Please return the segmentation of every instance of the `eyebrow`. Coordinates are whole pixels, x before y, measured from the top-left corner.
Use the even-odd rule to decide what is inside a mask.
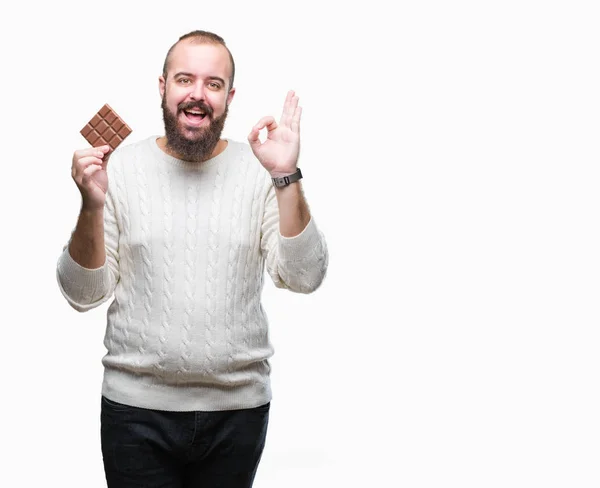
[[[179,72],[174,75],[174,78],[177,78],[181,76],[184,76],[192,78],[196,78],[197,77],[193,74],[188,72]],[[216,76],[210,76],[206,78],[209,80],[213,80],[218,81],[225,85],[225,81],[221,78]]]

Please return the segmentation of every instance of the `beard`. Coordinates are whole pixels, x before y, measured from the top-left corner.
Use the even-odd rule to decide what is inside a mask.
[[[202,162],[208,160],[219,142],[228,112],[228,106],[226,105],[224,113],[219,117],[213,118],[213,109],[201,101],[195,102],[188,102],[179,104],[177,108],[177,114],[173,114],[168,108],[166,104],[166,96],[163,96],[161,105],[163,112],[163,117],[167,142],[165,143],[167,147],[185,161],[198,162]],[[206,114],[205,117],[209,118],[209,124],[207,127],[191,128],[186,129],[195,135],[191,138],[186,137],[183,132],[179,127],[179,121],[178,116],[185,110],[189,110],[195,108],[201,110]]]

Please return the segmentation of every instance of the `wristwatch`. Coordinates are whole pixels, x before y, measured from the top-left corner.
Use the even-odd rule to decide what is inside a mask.
[[[290,175],[285,176],[281,177],[273,178],[272,177],[273,185],[278,188],[287,186],[291,183],[295,182],[299,180],[303,177],[300,168],[297,168],[296,172]]]

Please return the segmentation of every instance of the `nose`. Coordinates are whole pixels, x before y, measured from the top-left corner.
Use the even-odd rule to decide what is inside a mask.
[[[203,83],[199,82],[193,85],[192,90],[190,93],[190,98],[195,101],[205,100],[204,86]]]

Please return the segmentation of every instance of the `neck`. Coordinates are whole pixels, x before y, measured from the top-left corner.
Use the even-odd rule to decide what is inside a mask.
[[[183,161],[187,161],[184,157],[171,149],[168,145],[168,141],[166,136],[162,136],[157,139],[157,144],[160,149],[165,153],[170,156]],[[226,148],[228,144],[228,140],[222,139],[221,138],[208,158],[202,161],[190,161],[193,162],[203,162],[213,158],[217,156],[223,152]]]

